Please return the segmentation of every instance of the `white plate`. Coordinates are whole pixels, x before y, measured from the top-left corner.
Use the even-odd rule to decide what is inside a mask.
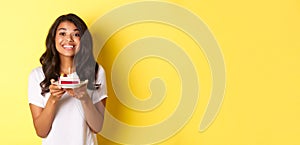
[[[77,88],[83,85],[88,83],[88,80],[84,80],[86,81],[81,81],[80,84],[58,84],[58,81],[54,82],[53,84],[60,86],[63,88]]]

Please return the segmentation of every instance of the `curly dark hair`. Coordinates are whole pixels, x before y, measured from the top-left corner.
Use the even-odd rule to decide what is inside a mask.
[[[94,83],[97,75],[96,72],[98,72],[98,64],[95,59],[93,53],[93,48],[92,37],[85,23],[81,18],[74,14],[66,14],[68,15],[63,15],[57,18],[50,28],[46,40],[46,50],[40,58],[40,63],[42,64],[42,68],[45,76],[45,78],[40,84],[42,90],[41,94],[44,95],[49,92],[49,87],[51,84],[50,79],[54,79],[57,81],[60,75],[60,60],[58,51],[56,50],[55,41],[56,32],[58,27],[61,22],[68,21],[72,23],[79,29],[80,33],[80,48],[74,57],[74,61],[73,62],[75,66],[76,72],[81,80],[89,79],[87,87],[92,90],[96,89]]]

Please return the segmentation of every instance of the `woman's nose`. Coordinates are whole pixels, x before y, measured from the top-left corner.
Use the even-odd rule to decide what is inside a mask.
[[[67,35],[66,41],[67,40],[69,42],[73,42],[73,36],[71,35]]]

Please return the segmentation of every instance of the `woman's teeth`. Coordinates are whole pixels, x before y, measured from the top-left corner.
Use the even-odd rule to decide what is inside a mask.
[[[63,47],[66,49],[73,49],[75,47],[71,45],[64,45]]]

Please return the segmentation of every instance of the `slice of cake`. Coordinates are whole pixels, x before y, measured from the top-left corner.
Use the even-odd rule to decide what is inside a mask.
[[[59,76],[59,82],[57,82],[61,85],[76,84],[80,84],[80,80],[77,74],[75,73],[69,75],[65,74],[61,74],[60,78]]]

